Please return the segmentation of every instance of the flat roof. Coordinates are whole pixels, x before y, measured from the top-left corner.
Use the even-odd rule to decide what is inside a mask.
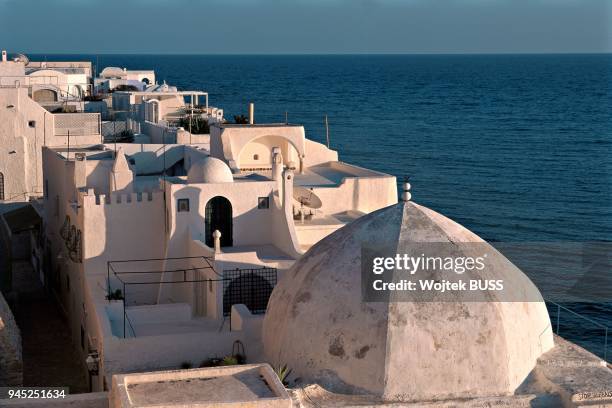
[[[208,92],[198,91],[167,91],[162,92],[158,91],[115,91],[114,94],[127,94],[141,96],[164,95],[170,94],[179,95],[185,95],[190,96],[188,95],[208,96]]]
[[[214,123],[209,126],[215,126],[221,128],[230,128],[251,127],[255,127],[253,128],[260,127],[301,127],[304,125],[285,123],[266,123],[244,124],[222,123]]]
[[[183,407],[188,406],[217,407],[221,405],[240,404],[240,406],[263,407],[285,407],[290,406],[290,397],[269,365],[265,364],[243,365],[150,373],[120,375],[114,377],[112,390],[124,406],[134,407],[139,406],[148,406]]]

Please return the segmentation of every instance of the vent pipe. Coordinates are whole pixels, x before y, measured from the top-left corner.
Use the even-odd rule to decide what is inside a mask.
[[[254,124],[254,103],[250,102],[252,103],[249,103],[249,124],[252,125]]]
[[[7,62],[7,52],[6,50],[2,50],[2,62]]]

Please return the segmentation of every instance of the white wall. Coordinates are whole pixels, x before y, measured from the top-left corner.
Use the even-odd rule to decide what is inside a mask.
[[[240,159],[244,148],[248,149],[244,158],[250,157],[252,161],[252,155],[257,151],[264,151],[265,147],[271,148],[277,146],[283,148],[282,144],[278,146],[280,140],[290,143],[297,152],[297,154],[289,153],[289,150],[285,144],[284,160],[286,164],[289,160],[294,160],[300,156],[305,155],[305,140],[304,129],[302,126],[284,125],[213,125],[211,128],[210,147],[212,156],[222,159],[228,163],[231,168],[240,168]],[[263,156],[262,160],[268,160],[271,158]],[[252,153],[248,151],[254,149]],[[252,143],[258,143],[251,146]]]
[[[27,88],[0,88],[0,171],[4,173],[6,182],[5,197],[20,200],[25,200],[30,196],[37,196],[42,194],[43,190],[42,163],[42,146],[68,146],[68,140],[67,136],[59,136],[55,134],[54,123],[54,115],[29,98]],[[101,137],[97,135],[71,136],[70,141],[70,146],[89,145],[99,143]]]
[[[354,210],[366,213],[397,203],[398,198],[396,181],[395,177],[339,162],[332,162],[325,164],[331,168],[346,174],[339,185],[323,186],[315,186],[310,188],[320,198],[323,204],[320,211],[330,215],[350,210]]]
[[[273,236],[267,227],[271,222],[273,206],[268,209],[258,209],[258,197],[271,197],[276,185],[276,181],[262,181],[258,182],[242,181],[236,181],[232,183],[169,184],[168,212],[171,216],[169,224],[170,237],[184,235],[190,227],[193,234],[200,234],[204,242],[205,222],[205,207],[209,200],[217,196],[226,197],[232,205],[234,246],[259,245],[275,242]],[[190,212],[177,212],[176,205],[179,198],[188,198],[190,202]]]

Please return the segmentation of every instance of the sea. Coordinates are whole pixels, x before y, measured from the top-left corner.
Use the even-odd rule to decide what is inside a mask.
[[[110,66],[155,70],[157,79],[184,90],[207,90],[211,105],[223,108],[227,119],[247,112],[249,102],[255,102],[255,122],[286,122],[304,124],[308,138],[326,144],[325,116],[328,120],[330,147],[339,151],[340,160],[398,176],[398,183],[408,177],[413,200],[446,215],[491,242],[543,243],[605,243],[612,241],[612,55],[560,55],[47,55],[32,56],[37,60],[88,59],[99,69]],[[563,336],[610,360],[612,349],[612,286],[604,286],[604,295],[586,301],[549,304],[552,328]],[[546,278],[562,281],[571,277],[574,272],[565,270]],[[604,249],[604,258],[612,256],[612,251]],[[604,273],[612,276],[609,261]]]

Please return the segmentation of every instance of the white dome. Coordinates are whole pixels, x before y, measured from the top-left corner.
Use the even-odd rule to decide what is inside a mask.
[[[229,183],[233,182],[233,176],[230,169],[222,160],[211,157],[206,157],[191,164],[187,176],[188,183]]]
[[[292,369],[295,376],[320,385],[332,392],[373,395],[388,401],[415,401],[512,394],[534,368],[538,357],[553,347],[553,339],[548,312],[538,290],[521,271],[490,245],[463,227],[440,214],[411,202],[402,202],[367,215],[340,229],[315,245],[285,273],[272,293],[263,325],[263,340],[266,357],[272,365],[286,365]],[[362,246],[377,243],[399,253],[408,253],[406,248],[423,243],[431,248],[442,243],[453,248],[454,253],[468,255],[476,243],[488,252],[486,279],[500,279],[530,295],[531,301],[503,302],[493,296],[489,301],[438,301],[420,302],[410,301],[362,302],[361,263]],[[478,275],[464,272],[465,279],[476,279]],[[439,281],[442,277],[433,272],[428,277]]]
[[[125,70],[119,67],[106,67],[101,71],[100,76],[100,77],[105,78],[122,78],[126,75]]]

